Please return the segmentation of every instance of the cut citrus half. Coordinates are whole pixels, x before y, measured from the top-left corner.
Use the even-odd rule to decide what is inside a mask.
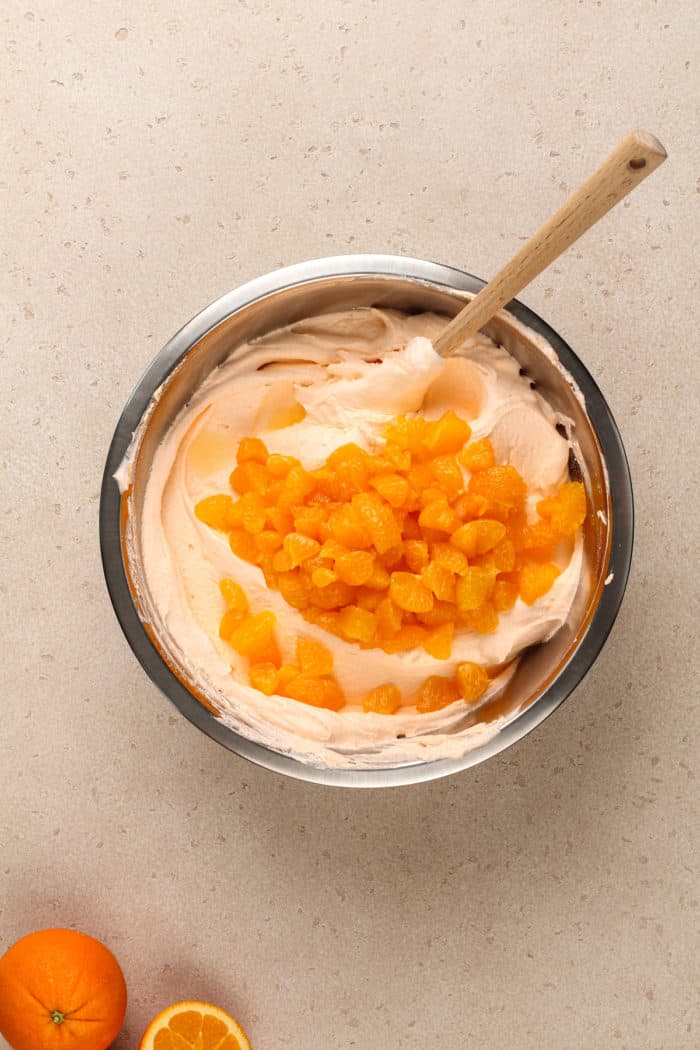
[[[195,1001],[183,1001],[170,1006],[155,1017],[144,1034],[139,1045],[139,1050],[203,1050],[251,1050],[251,1046],[245,1033],[234,1017],[218,1007],[207,1003]]]

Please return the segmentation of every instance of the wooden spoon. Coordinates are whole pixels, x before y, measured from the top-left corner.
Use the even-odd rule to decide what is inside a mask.
[[[668,157],[665,148],[653,135],[638,131],[627,135],[596,171],[580,186],[568,200],[456,316],[446,327],[434,343],[435,350],[442,356],[450,356],[472,335],[484,326],[496,312],[513,298],[572,244],[660,165]]]

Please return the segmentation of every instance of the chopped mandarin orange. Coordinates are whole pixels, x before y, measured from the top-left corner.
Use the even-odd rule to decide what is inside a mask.
[[[431,545],[431,557],[434,562],[459,575],[464,575],[468,567],[468,560],[463,551],[459,550],[450,543],[446,542],[436,542]]]
[[[432,609],[424,613],[416,614],[420,623],[427,627],[432,628],[441,626],[448,623],[454,624],[457,620],[459,612],[455,605],[452,603],[436,600]]]
[[[429,634],[423,646],[425,651],[436,659],[445,660],[450,658],[454,634],[454,623],[450,622],[434,628]]]
[[[299,465],[293,465],[284,478],[278,502],[280,507],[287,508],[302,504],[305,498],[310,495],[314,488],[313,478]]]
[[[230,608],[224,614],[220,622],[219,631],[219,636],[225,641],[229,641],[234,632],[240,625],[246,617],[247,611],[242,609]]]
[[[438,485],[451,500],[459,494],[463,487],[463,476],[455,456],[437,456],[431,463],[431,470]]]
[[[311,580],[313,587],[322,588],[328,586],[336,581],[338,578],[335,572],[329,568],[321,566],[312,570]]]
[[[378,493],[370,492],[363,492],[352,497],[352,509],[358,516],[361,524],[366,529],[377,552],[381,554],[401,544],[401,533],[397,525],[390,508],[381,498]]]
[[[433,456],[437,456],[447,453],[455,453],[461,450],[471,435],[471,428],[467,422],[456,415],[452,410],[448,410],[441,418],[428,424],[423,439],[423,446]]]
[[[236,504],[231,496],[223,494],[203,498],[194,506],[195,516],[205,524],[220,531],[228,531],[240,525],[240,516],[236,509]]]
[[[458,578],[456,588],[457,605],[460,611],[470,611],[479,608],[489,597],[495,584],[496,575],[494,571],[478,566],[469,566],[464,575]]]
[[[236,610],[243,613],[247,613],[248,609],[248,600],[244,590],[237,582],[229,578],[222,578],[219,584],[219,588],[222,596],[226,602],[229,609]]]
[[[337,612],[330,610],[325,610],[311,606],[302,611],[302,615],[306,621],[315,625],[327,631],[331,634],[342,637],[342,632],[339,625],[338,616]]]
[[[403,555],[409,570],[414,573],[420,573],[422,569],[426,567],[429,561],[429,550],[427,542],[420,540],[406,540],[403,545]]]
[[[531,557],[548,560],[551,556],[559,541],[559,537],[552,527],[547,521],[540,520],[512,530],[514,541],[514,549],[520,552],[526,551]]]
[[[518,597],[518,588],[516,584],[504,579],[497,579],[491,596],[491,600],[496,611],[499,612],[507,611],[513,607]]]
[[[417,625],[407,625],[401,627],[396,633],[389,638],[382,640],[381,647],[384,651],[390,654],[407,651],[418,648],[424,645],[428,632],[425,627]]]
[[[468,492],[464,492],[454,501],[454,508],[459,518],[463,521],[469,521],[484,516],[488,510],[489,506],[489,502],[484,497]]]
[[[399,544],[392,547],[382,553],[377,555],[377,560],[382,568],[391,569],[398,565],[403,560],[403,545]]]
[[[230,476],[230,485],[237,493],[256,492],[261,493],[265,491],[270,479],[265,464],[254,460],[243,462],[233,470]]]
[[[432,561],[421,573],[420,577],[425,586],[429,588],[437,599],[452,603],[456,601],[456,578],[454,573],[438,562]]]
[[[383,591],[379,590],[375,590],[365,586],[357,588],[355,593],[356,597],[356,602],[359,607],[375,613],[383,597]]]
[[[268,451],[266,446],[262,440],[256,437],[244,437],[239,444],[236,456],[237,463],[241,464],[248,461],[256,461],[266,465],[268,458]]]
[[[421,512],[419,518],[420,527],[451,533],[459,524],[459,520],[455,512],[449,505],[446,498],[441,499],[428,503]]]
[[[376,616],[371,612],[356,605],[347,605],[340,611],[339,620],[340,626],[345,636],[349,640],[368,643],[373,640],[376,630]]]
[[[489,684],[489,678],[485,669],[474,662],[465,662],[458,665],[456,672],[457,687],[462,698],[468,702],[474,702],[482,696]]]
[[[495,457],[492,445],[488,438],[482,438],[467,445],[458,455],[459,462],[468,470],[472,473],[492,467],[495,463]]]
[[[271,477],[275,479],[281,479],[285,478],[293,466],[299,466],[301,465],[295,457],[288,456],[277,453],[271,453],[267,460],[267,468]]]
[[[352,603],[354,592],[353,588],[339,580],[335,582],[322,588],[311,587],[309,593],[309,600],[311,604],[319,608],[328,610],[337,609]]]
[[[410,612],[425,612],[432,608],[434,600],[432,592],[425,585],[419,576],[405,572],[398,571],[391,574],[390,587],[390,597],[398,607]]]
[[[282,695],[286,695],[285,690],[289,683],[300,674],[300,669],[297,663],[284,663],[279,668],[277,680],[277,689]]]
[[[499,621],[498,613],[490,600],[482,603],[478,608],[471,610],[462,610],[459,614],[459,624],[467,629],[475,631],[482,634],[487,633],[491,633],[497,629]]]
[[[529,563],[521,567],[519,592],[522,599],[526,604],[531,605],[549,591],[556,578],[560,575],[560,569],[552,563],[545,564]]]
[[[302,506],[293,510],[293,518],[295,531],[316,540],[319,539],[321,526],[327,518],[322,507],[318,505]]]
[[[300,610],[307,608],[310,603],[310,595],[311,587],[307,579],[297,570],[279,573],[277,580],[277,586],[282,596],[289,605]]]
[[[242,655],[247,656],[256,663],[260,653],[265,651],[273,639],[276,619],[273,613],[267,610],[251,616],[247,616],[231,634],[228,639],[229,643]]]
[[[402,627],[402,612],[389,597],[384,597],[379,603],[376,610],[376,618],[377,630],[380,638],[385,639],[394,635]]]
[[[264,529],[255,536],[255,540],[258,550],[264,554],[273,554],[281,548],[282,544],[282,538],[275,530]]]
[[[372,546],[372,538],[368,530],[363,523],[353,511],[351,507],[342,506],[331,513],[328,521],[331,537],[339,543],[350,549],[366,549]]]
[[[338,578],[347,584],[354,586],[361,586],[367,583],[372,576],[375,566],[374,556],[368,551],[360,550],[356,551],[347,551],[336,558],[334,564],[334,570]]]
[[[495,567],[498,572],[511,572],[515,567],[515,551],[513,542],[508,538],[504,538],[495,545],[492,551]]]
[[[305,561],[317,555],[321,546],[318,541],[300,533],[293,532],[285,536],[283,543],[283,549],[290,561],[290,568],[294,568],[300,565]]]
[[[292,515],[288,509],[277,506],[267,507],[266,517],[270,527],[283,536],[292,531],[294,527]]]
[[[229,537],[229,544],[232,551],[236,556],[246,561],[257,564],[260,556],[258,550],[254,537],[249,533],[241,529],[237,529],[230,532]]]
[[[581,526],[585,520],[587,511],[586,496],[584,485],[580,482],[568,482],[563,485],[554,497],[542,500],[537,505],[537,510],[542,517],[550,520],[552,528],[561,535],[566,536],[573,535]]]
[[[506,531],[505,525],[498,521],[487,519],[480,519],[462,524],[452,535],[451,542],[465,553],[468,559],[485,553],[490,550],[505,537]]]
[[[403,416],[395,419],[384,428],[384,435],[388,444],[396,446],[400,449],[419,455],[423,450],[423,444],[427,428],[427,423],[421,416],[409,417]]]
[[[362,704],[364,712],[372,712],[382,714],[392,714],[398,710],[401,705],[401,695],[397,686],[391,683],[387,683],[378,686],[369,691],[363,698]]]
[[[299,674],[285,685],[283,695],[315,707],[326,708],[337,711],[345,705],[345,698],[337,682],[332,677],[318,677]]]
[[[468,490],[471,494],[484,497],[490,504],[500,504],[508,510],[512,510],[523,503],[526,495],[526,485],[523,479],[516,469],[512,465],[489,467],[471,476],[469,483]]]
[[[389,586],[390,580],[390,576],[386,568],[381,565],[375,565],[371,575],[366,581],[365,586],[374,590],[381,591],[385,591]]]
[[[370,484],[392,507],[397,508],[403,507],[408,499],[410,491],[410,487],[408,481],[403,477],[396,473],[386,473],[373,477]]]
[[[282,549],[274,553],[272,560],[272,565],[273,571],[280,573],[286,573],[291,572],[294,567],[291,557],[286,550]]]
[[[248,672],[250,684],[264,694],[269,696],[274,694],[277,691],[279,671],[273,662],[251,664]]]
[[[331,674],[333,669],[333,657],[331,653],[322,643],[310,638],[298,638],[296,646],[296,657],[302,674],[319,676]]]
[[[431,676],[424,681],[419,690],[416,708],[419,713],[427,713],[439,710],[460,699],[458,688],[452,679],[439,676]]]
[[[251,491],[245,493],[238,502],[237,506],[240,508],[241,518],[241,523],[245,531],[255,535],[264,529],[266,523],[267,513],[263,498],[259,493]]]

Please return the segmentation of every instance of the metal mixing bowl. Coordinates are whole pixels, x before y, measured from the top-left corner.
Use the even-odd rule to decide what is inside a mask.
[[[523,369],[554,408],[572,422],[577,455],[572,469],[582,471],[592,509],[585,527],[586,570],[567,624],[550,641],[526,652],[505,692],[475,716],[483,722],[506,715],[507,724],[493,739],[457,760],[441,760],[381,769],[319,769],[244,738],[221,723],[207,698],[197,691],[168,647],[168,638],[157,637],[151,625],[148,592],[141,573],[139,523],[146,481],[155,449],[177,414],[206,376],[240,344],[281,326],[316,314],[369,305],[399,308],[410,312],[430,310],[452,317],[484,282],[460,270],[417,259],[380,255],[358,255],[315,260],[275,271],[221,297],[185,325],[162,349],[136,387],[119,420],[108,454],[101,491],[100,532],[103,565],[110,596],[124,633],[147,674],[188,720],[232,751],[264,767],[292,777],[323,784],[356,787],[403,785],[437,778],[471,767],[507,748],[544,720],[579,684],[601,650],[619,609],[628,577],[633,543],[633,502],[629,470],[620,436],[607,404],[591,376],[565,341],[531,310],[514,300],[484,330],[519,360]],[[122,496],[113,477],[138,429],[131,489]],[[586,412],[562,371],[544,354],[534,333],[544,338],[584,397]]]

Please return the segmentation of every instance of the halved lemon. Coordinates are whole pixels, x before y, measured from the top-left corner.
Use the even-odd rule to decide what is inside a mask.
[[[236,1019],[220,1008],[207,1003],[195,1001],[183,1001],[170,1006],[155,1017],[144,1034],[139,1045],[139,1050],[222,1050],[252,1050],[247,1036]]]

